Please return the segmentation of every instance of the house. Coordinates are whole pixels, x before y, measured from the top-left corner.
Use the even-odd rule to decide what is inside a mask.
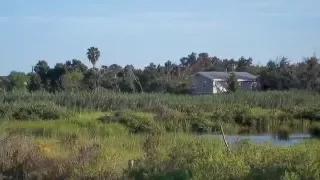
[[[227,80],[229,79],[230,73],[226,72],[198,72],[193,76],[192,81],[192,85],[191,90],[193,94],[209,94],[227,92],[227,86],[228,88]],[[256,89],[258,86],[258,77],[251,74],[247,72],[235,72],[239,84],[241,88],[250,90],[252,89]]]

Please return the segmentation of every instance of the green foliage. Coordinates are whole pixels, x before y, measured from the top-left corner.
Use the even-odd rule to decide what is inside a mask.
[[[34,73],[30,73],[28,74],[29,78],[29,81],[27,87],[30,92],[32,92],[37,91],[42,89],[41,78],[38,74]]]
[[[295,107],[290,111],[294,114],[295,118],[307,119],[316,121],[320,121],[320,108],[316,106],[308,106],[304,107]]]
[[[8,78],[12,86],[12,89],[26,89],[26,87],[28,79],[27,75],[25,73],[21,72],[12,71],[9,76]]]
[[[129,128],[132,133],[142,133],[147,132],[145,133],[157,132],[161,131],[162,127],[157,123],[154,120],[152,116],[148,116],[148,114],[141,114],[128,111],[129,112],[122,111],[115,113],[115,116],[111,117],[106,116],[101,120],[112,122],[118,122],[124,125]]]
[[[233,72],[231,72],[230,75],[229,79],[227,80],[228,88],[227,87],[228,91],[233,92],[235,92],[238,88],[238,82],[236,74]]]
[[[18,108],[17,110],[13,112],[12,117],[17,120],[40,120],[38,119],[45,120],[55,120],[63,118],[66,118],[68,115],[66,110],[62,108],[58,107],[53,104],[39,104],[35,105],[31,105],[33,106],[28,105],[24,107],[23,106]]]
[[[71,72],[67,73],[64,77],[64,85],[63,85],[66,90],[70,91],[74,91],[79,90],[83,87],[82,82],[84,78],[84,74],[81,72]]]
[[[34,67],[34,71],[38,76],[37,78],[33,75],[28,77],[28,81],[30,82],[29,91],[33,91],[41,89],[54,93],[58,91],[67,91],[73,89],[89,90],[102,88],[114,91],[129,92],[161,92],[181,94],[186,94],[190,93],[190,85],[194,74],[200,71],[230,71],[247,72],[259,76],[259,81],[256,88],[263,90],[281,90],[300,89],[309,90],[313,92],[319,92],[320,88],[320,84],[317,78],[320,70],[319,59],[315,56],[306,58],[298,63],[292,63],[285,56],[280,59],[271,60],[265,65],[259,66],[252,64],[253,58],[246,58],[242,56],[238,59],[221,59],[216,56],[209,56],[209,54],[204,52],[198,54],[193,52],[185,57],[180,58],[180,63],[172,63],[172,61],[166,61],[163,65],[159,64],[151,63],[143,69],[138,69],[131,65],[126,65],[122,67],[116,64],[108,66],[102,65],[101,68],[95,66],[101,54],[97,47],[91,47],[87,49],[87,57],[93,66],[90,69],[79,60],[75,59],[69,60],[64,63],[57,63],[52,69],[45,60],[40,60]],[[236,91],[238,84],[235,76],[232,72],[228,83],[230,92]],[[10,90],[14,87],[6,81],[0,81],[0,89]],[[39,78],[41,79],[41,88],[39,88]],[[16,84],[17,87],[23,87]]]

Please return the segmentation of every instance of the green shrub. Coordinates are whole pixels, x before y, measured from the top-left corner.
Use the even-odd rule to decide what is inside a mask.
[[[165,106],[161,106],[153,110],[154,114],[154,119],[157,123],[162,124],[167,132],[177,132],[182,131],[186,132],[190,130],[190,122],[188,119],[187,121],[187,117],[186,113],[183,113],[177,110],[169,108]]]
[[[129,128],[129,130],[133,133],[146,133],[163,131],[164,130],[162,126],[153,119],[153,117],[148,116],[144,116],[142,112],[142,114],[138,114],[134,112],[126,111],[118,111],[113,115],[107,115],[100,118],[98,119],[103,122],[112,123],[116,122],[124,125]]]
[[[117,113],[113,115],[107,114],[103,116],[98,118],[99,121],[103,123],[119,123],[120,118],[119,118],[121,115]]]
[[[314,106],[306,106],[300,107],[294,106],[296,107],[288,108],[287,111],[292,114],[293,114],[294,118],[301,119],[306,119],[311,120],[320,121],[320,109],[318,105]]]
[[[12,114],[12,118],[18,120],[55,120],[68,117],[69,114],[68,114],[66,109],[53,104],[54,103],[50,103],[48,104],[43,104],[27,105],[23,105],[14,109]]]

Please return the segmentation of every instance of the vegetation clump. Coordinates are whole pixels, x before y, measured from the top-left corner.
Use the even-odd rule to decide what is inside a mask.
[[[320,123],[318,123],[316,124],[311,127],[310,127],[309,131],[312,137],[320,138]]]
[[[30,120],[52,120],[63,119],[68,117],[73,114],[71,110],[68,112],[66,108],[58,106],[55,104],[51,102],[44,103],[42,102],[36,102],[34,103],[23,103],[19,104],[13,103],[7,104],[0,106],[0,119],[4,119],[23,120],[21,121]]]

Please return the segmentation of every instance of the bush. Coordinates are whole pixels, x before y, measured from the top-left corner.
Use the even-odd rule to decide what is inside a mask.
[[[138,114],[136,112],[124,111],[118,111],[113,114],[115,115],[106,115],[97,119],[100,121],[106,123],[119,123],[124,125],[129,128],[129,130],[133,133],[147,133],[163,131],[163,127],[158,123],[150,116],[146,116],[142,113]]]
[[[16,108],[18,109],[14,109],[12,114],[12,118],[18,120],[55,120],[68,117],[69,114],[68,114],[66,109],[53,104],[54,103],[48,103],[50,104],[45,104],[25,105],[21,105],[23,106]]]
[[[103,123],[119,123],[120,119],[119,116],[121,115],[117,114],[113,115],[107,114],[97,119],[99,120],[99,121]]]
[[[308,107],[294,107],[288,110],[288,111],[294,115],[294,118],[301,119],[305,119],[317,121],[320,121],[320,108],[316,106],[310,106],[312,107],[306,106]]]
[[[133,133],[147,133],[163,131],[161,126],[154,121],[154,120],[147,117],[138,117],[130,115],[121,116],[119,121],[122,125],[123,124],[129,128]]]
[[[185,132],[190,130],[190,122],[187,118],[186,114],[174,109],[169,108],[165,106],[161,106],[161,107],[154,109],[153,111],[155,114],[154,119],[157,123],[162,124],[167,132],[176,132],[183,131]]]

